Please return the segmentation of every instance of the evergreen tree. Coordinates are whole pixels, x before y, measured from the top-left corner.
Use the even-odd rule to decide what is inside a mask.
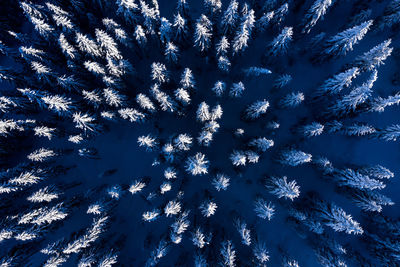
[[[211,44],[212,30],[212,24],[210,20],[204,15],[201,15],[199,19],[196,22],[195,28],[194,43],[195,47],[196,47],[202,52],[203,52],[207,51]]]
[[[179,51],[178,47],[173,44],[172,42],[168,42],[166,45],[165,51],[164,54],[166,58],[167,61],[173,63],[177,63],[179,55]]]
[[[235,267],[236,265],[235,263],[236,259],[236,251],[234,250],[234,246],[230,240],[228,240],[223,242],[222,242],[220,251],[221,259],[220,264],[221,266],[230,267]]]
[[[241,237],[242,241],[242,244],[249,246],[251,245],[251,231],[247,228],[247,224],[243,221],[240,219],[238,219],[234,221],[234,224]]]
[[[209,161],[206,158],[204,154],[203,154],[199,152],[194,155],[195,156],[188,157],[186,161],[185,166],[186,171],[190,173],[195,176],[198,175],[208,174]]]
[[[188,36],[188,24],[186,19],[179,13],[174,16],[174,21],[173,25],[175,34],[174,41],[176,41],[178,44],[187,40]]]
[[[385,184],[382,182],[378,180],[373,179],[366,175],[360,173],[351,169],[346,169],[342,170],[338,170],[334,173],[334,177],[337,182],[342,186],[347,186],[362,190],[365,189],[372,190],[385,188]]]
[[[229,96],[232,97],[241,97],[245,89],[244,85],[240,80],[240,82],[232,84],[232,86],[229,92]]]
[[[118,7],[117,12],[118,15],[122,15],[124,18],[127,24],[133,25],[139,18],[139,16],[140,12],[139,7],[135,2],[134,0],[117,0],[116,3]]]
[[[151,68],[152,76],[152,80],[153,80],[160,84],[165,83],[167,83],[169,80],[169,74],[167,70],[165,65],[161,63],[157,62],[153,63],[152,62]]]
[[[227,53],[229,48],[230,48],[230,44],[226,36],[222,36],[221,40],[217,43],[216,48],[217,56],[226,56]]]
[[[217,191],[226,190],[230,183],[230,178],[223,174],[217,174],[213,180],[212,183]]]
[[[349,126],[345,126],[342,130],[343,133],[350,136],[362,136],[372,134],[376,132],[376,129],[373,127],[369,125],[365,124],[356,123],[354,124]]]
[[[364,83],[360,86],[352,90],[349,94],[344,96],[336,102],[333,106],[329,108],[330,112],[336,115],[341,115],[356,111],[357,107],[364,103],[371,95],[373,85],[377,78],[377,71],[375,70],[372,74],[368,81]]]
[[[215,203],[210,200],[206,200],[201,204],[199,208],[203,216],[208,218],[209,217],[215,214],[217,207],[216,203]]]
[[[259,137],[261,138],[256,138],[251,140],[249,143],[250,146],[252,146],[256,147],[259,151],[264,152],[266,152],[268,149],[274,145],[274,141],[266,138],[264,137]]]
[[[355,77],[357,77],[360,72],[358,68],[357,67],[353,67],[353,68],[347,70],[343,72],[333,76],[333,77],[326,80],[318,89],[318,94],[322,95],[325,94],[336,94],[340,92],[343,89],[350,86],[352,81]]]
[[[161,21],[159,29],[159,36],[161,43],[165,44],[170,42],[170,41],[172,37],[172,25],[165,17],[161,18]]]
[[[400,4],[399,0],[392,0],[387,6],[384,11],[384,14],[379,24],[379,28],[382,30],[386,27],[392,27],[392,26],[400,23]]]
[[[312,5],[306,14],[305,17],[306,24],[302,30],[303,33],[308,33],[311,31],[312,27],[314,27],[318,21],[318,20],[323,19],[323,15],[324,16],[331,5],[334,4],[335,0],[316,0]]]
[[[269,52],[271,55],[276,56],[279,54],[286,54],[288,47],[289,43],[292,41],[293,29],[292,27],[285,27],[277,37],[273,40],[269,46]]]
[[[230,158],[234,166],[245,166],[247,161],[247,159],[246,155],[244,151],[236,151],[236,150],[231,153]]]
[[[285,150],[281,153],[279,161],[284,165],[295,166],[306,163],[311,162],[312,158],[312,155],[298,150],[292,149],[288,149],[290,150]]]
[[[221,97],[224,92],[226,88],[226,86],[225,82],[221,81],[217,81],[214,85],[212,89],[217,96]]]
[[[346,213],[343,209],[339,207],[334,204],[329,204],[322,202],[317,204],[316,210],[318,211],[321,217],[324,221],[326,225],[338,232],[345,232],[348,234],[363,234],[363,230],[359,223],[353,220],[352,216]]]
[[[304,94],[301,92],[292,92],[284,97],[280,100],[279,105],[283,108],[292,108],[296,107],[301,104],[304,100]]]
[[[221,24],[222,32],[227,35],[231,34],[235,30],[237,21],[238,21],[239,17],[238,11],[239,5],[239,3],[235,0],[231,0],[229,4],[229,5],[225,11],[221,20]]]
[[[283,198],[288,199],[292,200],[300,195],[300,187],[297,185],[295,180],[293,180],[289,182],[287,182],[287,177],[285,176],[281,178],[273,177],[272,176],[269,182],[268,182],[266,186],[269,191],[273,194],[274,194],[279,198],[285,197]]]
[[[326,41],[324,50],[322,52],[323,55],[331,56],[332,57],[344,55],[348,52],[353,50],[353,46],[363,39],[363,38],[368,31],[374,21],[369,20],[351,28],[341,32],[330,38]]]
[[[324,125],[321,124],[316,122],[313,122],[313,123],[306,125],[302,127],[301,128],[301,133],[306,137],[312,137],[316,136],[321,135],[324,129]]]
[[[245,118],[248,119],[256,119],[266,113],[269,106],[269,102],[268,101],[264,99],[265,100],[260,100],[255,102],[246,108],[245,112]]]
[[[257,216],[263,219],[266,219],[271,220],[274,215],[275,211],[275,207],[271,202],[267,202],[267,201],[261,198],[258,198],[254,203],[254,211],[255,211]]]
[[[395,124],[387,127],[385,129],[381,129],[376,132],[375,134],[376,138],[381,139],[387,141],[396,141],[400,136],[400,126],[399,124]]]
[[[371,112],[384,112],[385,108],[389,106],[395,105],[395,104],[399,105],[400,103],[400,93],[396,93],[395,95],[389,96],[386,98],[378,97],[372,100],[369,104],[368,111]]]
[[[229,60],[226,56],[220,56],[218,59],[218,67],[220,70],[225,72],[228,73],[230,69],[231,64]]]
[[[374,47],[370,50],[366,52],[362,55],[356,58],[356,65],[361,66],[359,67],[365,69],[369,70],[372,70],[384,64],[384,62],[391,54],[393,50],[393,48],[389,47],[391,43],[391,39],[389,39]]]
[[[270,259],[269,251],[267,250],[266,245],[266,244],[260,241],[258,241],[253,248],[253,254],[255,258],[255,259],[259,266],[264,266]]]

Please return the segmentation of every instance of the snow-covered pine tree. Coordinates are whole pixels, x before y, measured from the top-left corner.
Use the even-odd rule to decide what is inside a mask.
[[[322,51],[322,55],[333,57],[345,55],[348,52],[353,50],[353,46],[363,39],[366,34],[372,25],[374,20],[370,20],[362,23],[349,29],[343,31],[330,38],[326,41],[324,50]]]
[[[141,146],[145,147],[147,151],[153,151],[157,149],[159,144],[156,138],[149,134],[147,135],[139,136],[137,141],[140,148]]]
[[[169,21],[169,20],[163,17],[162,17],[160,21],[160,25],[158,34],[160,39],[161,43],[165,44],[170,42],[172,37],[172,25]]]
[[[189,105],[191,101],[190,95],[188,91],[187,90],[182,88],[178,88],[178,89],[174,91],[174,93],[176,100],[177,100],[184,105]]]
[[[226,190],[230,183],[230,178],[223,174],[217,174],[214,178],[212,182],[212,183],[217,191]]]
[[[271,220],[275,213],[275,207],[271,202],[267,202],[267,201],[261,198],[258,198],[254,203],[254,210],[257,216],[263,219]]]
[[[320,95],[329,94],[337,94],[343,89],[350,86],[352,82],[353,79],[358,76],[360,72],[358,67],[354,67],[349,69],[345,71],[333,76],[333,77],[328,79],[317,89],[317,93]]]
[[[93,40],[86,35],[76,32],[76,35],[75,40],[80,51],[88,54],[93,57],[99,57],[102,55],[101,51],[99,47],[94,40]]]
[[[369,79],[364,83],[362,85],[355,88],[348,94],[344,96],[340,99],[336,101],[336,102],[333,106],[329,108],[329,112],[331,112],[336,115],[342,115],[347,114],[351,112],[355,112],[358,107],[362,104],[370,97],[372,93],[372,89],[373,85],[377,78],[377,72],[378,71],[374,70]]]
[[[252,31],[255,25],[255,13],[253,9],[247,11],[247,13],[243,15],[242,21],[237,31],[233,40],[232,48],[233,50],[233,54],[235,54],[243,52],[248,46],[248,42],[251,36]]]
[[[213,92],[219,97],[221,97],[224,92],[225,92],[226,86],[225,82],[221,81],[217,81],[214,85],[212,89]]]
[[[351,125],[343,127],[344,128],[340,131],[349,136],[361,136],[368,135],[372,134],[376,132],[376,129],[370,125],[361,123],[355,123]]]
[[[244,112],[245,115],[244,115],[246,119],[250,119],[252,120],[256,119],[260,117],[267,112],[268,106],[269,108],[269,103],[268,101],[264,99],[265,100],[259,100],[248,106]]]
[[[368,166],[358,170],[361,173],[368,175],[368,176],[380,179],[389,179],[394,177],[394,173],[387,168],[380,165],[376,165],[372,166]]]
[[[283,108],[293,108],[299,106],[304,100],[304,94],[301,92],[293,92],[285,96],[279,101],[279,105]]]
[[[286,54],[288,47],[289,43],[292,41],[293,32],[293,28],[291,27],[284,27],[279,35],[270,43],[268,51],[271,55],[275,56]]]
[[[146,115],[136,109],[130,108],[123,108],[118,110],[118,115],[119,113],[120,117],[131,122],[136,122],[141,123],[145,121],[146,119]]]
[[[206,8],[207,12],[207,14],[209,14],[211,18],[216,18],[219,14],[221,12],[222,4],[221,0],[204,0],[204,7]]]
[[[142,191],[146,185],[145,183],[140,180],[137,180],[133,181],[129,187],[128,191],[132,194],[132,195]]]
[[[220,56],[219,58],[218,56],[218,68],[222,71],[228,73],[230,69],[231,63],[228,58],[229,57],[224,56]]]
[[[382,181],[370,178],[369,176],[365,175],[351,169],[342,169],[344,170],[339,170],[335,171],[334,175],[334,179],[340,184],[338,185],[352,187],[358,189],[363,190],[367,189],[368,190],[382,189],[385,188],[385,184]]]
[[[260,32],[264,32],[272,23],[272,19],[274,18],[275,12],[273,11],[268,11],[270,12],[263,13],[263,14],[256,22],[256,31]]]
[[[208,174],[209,161],[206,158],[204,154],[203,154],[199,152],[192,156],[188,157],[186,161],[185,166],[186,171],[190,173],[195,176],[198,175]]]
[[[117,12],[116,10],[117,15],[123,16],[123,17],[125,21],[128,25],[132,25],[139,20],[140,11],[139,7],[135,2],[135,0],[116,0],[116,4],[118,7]]]
[[[237,98],[237,97],[241,97],[245,89],[244,85],[241,81],[237,83],[233,83],[229,92],[229,96]]]
[[[195,232],[192,233],[192,241],[195,246],[201,249],[202,248],[203,248],[207,245],[209,245],[211,240],[210,239],[211,236],[206,236],[201,228],[197,228]]]
[[[230,157],[231,160],[233,165],[236,166],[245,166],[247,162],[247,160],[246,153],[243,151],[234,150],[231,154]]]
[[[183,89],[187,89],[192,90],[196,88],[196,83],[192,72],[191,69],[187,68],[185,68],[181,76],[181,78],[180,83]]]
[[[253,249],[253,253],[255,260],[259,265],[260,266],[264,266],[270,259],[269,251],[268,251],[265,243],[260,241],[259,241],[254,245]]]
[[[205,200],[200,206],[199,208],[203,216],[208,218],[209,217],[215,214],[217,207],[216,203],[210,200]]]
[[[200,16],[200,17],[196,22],[195,27],[194,42],[194,46],[198,48],[201,52],[204,52],[208,50],[211,44],[212,32],[212,24],[210,20],[204,14]]]
[[[147,34],[155,35],[156,33],[156,29],[160,22],[160,14],[158,9],[158,5],[156,1],[152,1],[153,7],[152,7],[144,1],[140,0],[140,6],[141,14],[144,20],[143,23],[143,27],[144,25]]]
[[[216,44],[216,52],[217,56],[226,56],[230,47],[230,45],[229,41],[226,36],[222,36],[221,40]]]
[[[302,30],[303,33],[309,33],[311,30],[321,18],[322,21],[324,15],[326,14],[329,8],[333,3],[334,5],[335,0],[315,0],[315,1],[307,12],[305,16],[305,22],[306,22],[304,27]]]
[[[109,34],[102,30],[98,29],[95,30],[96,40],[97,42],[100,46],[106,56],[116,60],[121,60],[122,58],[121,52],[119,51],[117,43],[114,40]]]
[[[181,209],[181,203],[177,201],[172,200],[167,203],[164,209],[164,214],[168,217],[172,215],[176,215],[180,213]]]
[[[234,221],[234,224],[241,237],[242,241],[242,244],[249,246],[251,245],[251,233],[250,229],[247,228],[247,224],[242,220],[239,218]]]
[[[196,115],[197,119],[201,122],[203,122],[207,121],[211,119],[211,117],[208,104],[204,102],[201,102],[197,110]]]
[[[229,4],[229,5],[225,11],[221,20],[221,27],[222,31],[225,35],[229,35],[233,33],[236,28],[237,21],[239,20],[239,16],[238,12],[239,4],[236,0],[231,0]]]
[[[266,138],[265,137],[261,137],[259,138],[255,138],[251,140],[250,139],[249,146],[255,147],[258,150],[262,152],[266,152],[268,149],[274,145],[274,141]]]
[[[171,42],[168,42],[166,45],[165,51],[164,54],[166,58],[167,61],[171,63],[177,63],[179,55],[179,51],[178,47]]]
[[[101,126],[95,123],[96,119],[88,114],[82,114],[81,112],[77,112],[73,114],[73,122],[76,124],[75,127],[83,130],[85,134],[90,131],[95,133],[100,131],[101,127]]]
[[[378,27],[382,30],[386,27],[390,28],[391,27],[395,25],[400,23],[400,4],[399,0],[392,0],[386,7],[384,11],[384,14],[379,22]]]
[[[292,79],[292,76],[288,74],[282,74],[284,75],[280,75],[275,81],[274,86],[278,88],[282,88],[288,84]]]
[[[397,141],[397,140],[400,136],[400,126],[399,124],[396,124],[389,126],[384,129],[380,129],[376,131],[375,136],[376,138],[381,139],[387,141]]]
[[[356,60],[356,65],[363,69],[372,70],[384,64],[384,62],[391,54],[394,48],[390,47],[389,47],[391,43],[391,39],[389,39],[374,47],[370,50],[366,52],[362,55],[357,57]]]
[[[249,67],[251,68],[244,69],[244,73],[248,76],[255,76],[257,77],[261,75],[271,74],[272,73],[269,69],[260,67]]]
[[[151,66],[151,72],[152,72],[151,76],[152,80],[153,80],[160,84],[169,82],[169,74],[165,65],[161,63],[157,62],[153,62]]]
[[[320,124],[322,123],[315,122],[313,122],[310,124],[305,125],[300,128],[300,132],[306,137],[312,137],[316,136],[321,135],[324,129],[324,125]]]
[[[363,210],[368,212],[381,212],[384,206],[390,205],[394,205],[394,203],[391,199],[386,196],[382,194],[381,194],[375,190],[359,190],[353,193],[353,200],[355,204]]]
[[[332,203],[332,205],[324,202],[320,202],[322,203],[317,203],[316,208],[326,225],[338,232],[345,232],[348,234],[353,234],[357,235],[359,234],[363,234],[363,230],[359,223],[353,220],[352,216],[348,214],[341,208]]]
[[[279,162],[285,165],[294,166],[298,166],[298,165],[306,163],[311,162],[312,158],[312,155],[298,150],[292,149],[288,149],[290,150],[283,150],[280,156]]]
[[[186,134],[179,134],[174,140],[174,146],[179,150],[188,151],[192,145],[192,141],[193,139],[190,135]]]
[[[179,44],[184,43],[188,38],[189,31],[188,26],[187,20],[179,13],[174,16],[174,21],[173,26],[175,34],[174,41],[178,43]]]
[[[28,159],[34,162],[41,162],[49,160],[49,159],[54,157],[58,155],[57,154],[54,150],[51,149],[41,148],[34,151],[27,156]]]
[[[152,113],[156,111],[156,108],[154,104],[148,96],[144,94],[140,93],[136,96],[136,101],[139,105],[140,107],[149,112]]]
[[[279,8],[275,10],[273,18],[273,22],[271,22],[277,26],[281,26],[280,25],[284,20],[286,15],[288,14],[289,10],[289,4],[287,3],[283,3]]]
[[[235,267],[236,265],[235,260],[236,262],[236,251],[234,250],[234,246],[232,242],[233,241],[228,240],[221,243],[220,255],[221,255],[220,265],[226,267]]]
[[[137,24],[135,30],[134,35],[135,39],[137,42],[139,46],[139,47],[144,48],[147,43],[147,37],[145,32],[142,26],[143,25]]]
[[[159,85],[158,84],[154,84],[151,88],[150,91],[155,100],[157,101],[161,109],[161,110],[171,112],[175,112],[175,111],[177,107],[177,103],[168,95],[164,92],[159,89]]]
[[[400,103],[400,94],[399,92],[395,94],[387,97],[387,98],[378,97],[373,99],[368,105],[368,109],[367,107],[368,112],[384,112],[385,108],[389,106],[395,105],[395,104],[399,105]]]
[[[59,194],[53,186],[47,186],[43,188],[42,188],[30,195],[27,199],[29,201],[35,203],[50,202],[55,199],[57,199],[59,198]]]
[[[297,185],[295,180],[289,181],[288,183],[286,176],[281,177],[271,177],[266,186],[269,191],[273,194],[275,194],[278,198],[282,198],[289,199],[293,201],[293,199],[299,197],[300,193],[300,186]]]

